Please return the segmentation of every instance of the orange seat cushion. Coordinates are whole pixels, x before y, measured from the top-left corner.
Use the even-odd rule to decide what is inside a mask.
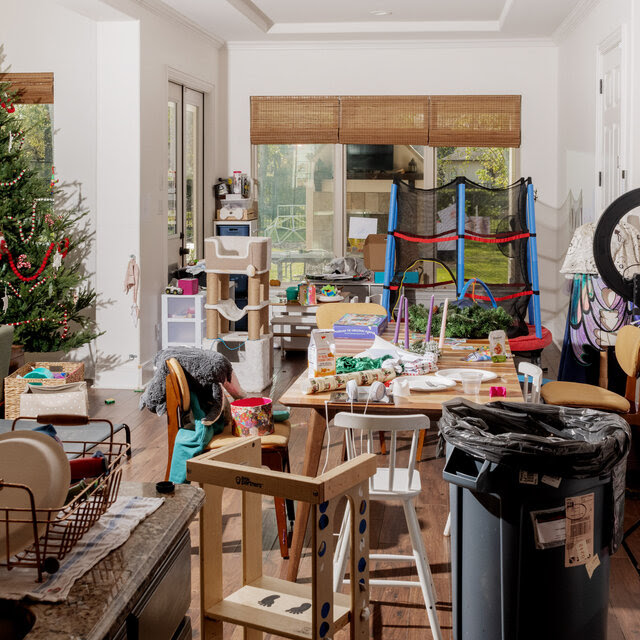
[[[262,446],[266,448],[283,448],[288,446],[291,430],[291,425],[289,420],[282,422],[278,422],[274,424],[274,433],[261,437]],[[221,448],[237,443],[241,436],[234,436],[231,430],[231,425],[227,425],[222,433],[215,435],[206,446],[204,450],[213,450]]]
[[[582,407],[621,413],[627,413],[630,409],[630,402],[621,395],[595,385],[558,381],[546,383],[541,389],[541,396],[547,404],[574,407]]]

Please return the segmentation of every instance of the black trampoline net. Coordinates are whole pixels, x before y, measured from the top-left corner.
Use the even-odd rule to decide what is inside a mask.
[[[530,295],[516,295],[532,289],[528,273],[528,231],[526,219],[526,201],[527,187],[524,178],[504,189],[489,189],[462,177],[455,181],[438,188],[426,190],[413,187],[400,180],[396,180],[398,213],[395,235],[396,267],[391,283],[392,288],[418,289],[454,284],[457,279],[457,226],[456,219],[458,184],[465,183],[465,220],[464,279],[477,278],[485,282],[500,305],[522,325],[525,318]],[[482,287],[475,286],[475,298],[485,302],[486,293]]]

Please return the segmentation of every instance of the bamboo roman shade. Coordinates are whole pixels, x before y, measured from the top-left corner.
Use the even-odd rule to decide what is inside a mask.
[[[251,144],[294,144],[317,143],[338,143],[339,98],[330,96],[291,96],[273,97],[253,96],[251,100]]]
[[[515,95],[476,96],[472,95],[442,95],[429,97],[429,144],[436,147],[443,146],[510,147],[519,147],[521,140],[521,96]]]
[[[251,144],[303,144],[312,143],[371,144],[405,144],[462,147],[519,147],[521,140],[521,95],[451,95],[417,96],[251,96]]]
[[[340,119],[339,142],[345,144],[405,144],[426,145],[428,141],[428,96],[340,96]]]
[[[10,91],[15,92],[17,95],[15,102],[23,104],[53,104],[54,100],[54,77],[53,73],[44,72],[46,73],[6,73],[0,74],[0,82],[11,82]]]

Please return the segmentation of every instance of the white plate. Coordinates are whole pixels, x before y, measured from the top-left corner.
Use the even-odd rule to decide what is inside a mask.
[[[317,301],[322,302],[338,302],[344,300],[344,297],[339,295],[333,296],[329,296],[321,295],[321,294],[316,297]]]
[[[457,368],[441,370],[435,373],[436,376],[450,379],[459,382],[461,381],[460,374],[462,372],[476,372],[483,375],[481,382],[485,382],[497,378],[497,374],[494,372],[482,369],[469,368],[465,367],[463,368]]]
[[[441,391],[455,386],[457,384],[454,380],[444,377],[438,377],[434,375],[424,375],[422,376],[404,376],[398,379],[408,381],[411,391],[422,392]]]
[[[50,436],[41,432],[20,430],[0,434],[0,466],[4,482],[24,484],[30,488],[33,494],[36,509],[58,509],[63,506],[69,489],[71,477],[70,465],[62,446]],[[32,522],[10,524],[10,554],[14,555],[34,543]],[[29,494],[23,489],[4,487],[0,493],[0,508],[30,508]],[[0,561],[6,560],[6,529],[4,523],[0,528]],[[46,525],[44,522],[38,525],[38,535],[43,536]],[[44,518],[44,514],[40,513],[37,518]],[[21,511],[19,518],[25,517]]]

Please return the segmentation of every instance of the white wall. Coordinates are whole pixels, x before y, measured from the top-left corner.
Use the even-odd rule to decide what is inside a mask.
[[[213,184],[222,164],[224,147],[217,144],[223,123],[218,117],[216,87],[219,61],[217,43],[171,18],[149,11],[133,0],[112,0],[107,3],[96,0],[22,0],[3,7],[0,36],[11,72],[53,71],[55,80],[55,163],[61,182],[79,183],[98,236],[87,268],[97,270],[94,280],[103,303],[97,309],[98,328],[107,333],[94,345],[97,358],[96,383],[103,387],[140,387],[159,344],[160,294],[166,283],[167,80],[171,75],[210,93],[206,106],[205,219],[210,220],[212,207],[209,185]],[[141,267],[140,324],[135,328],[130,315],[131,298],[121,290],[129,254],[135,254]]]
[[[601,215],[597,179],[598,165],[596,107],[598,96],[598,49],[600,44],[618,29],[622,28],[625,40],[627,71],[624,81],[627,86],[627,100],[624,106],[627,112],[627,130],[622,141],[628,189],[640,186],[640,128],[633,124],[640,115],[639,91],[640,85],[635,79],[640,68],[640,52],[636,51],[636,35],[640,26],[640,16],[633,0],[601,0],[560,43],[558,49],[558,185],[560,199],[566,198],[571,191],[576,197],[582,192],[583,202],[583,222],[594,221]],[[559,233],[555,250],[561,263],[571,238],[569,233]],[[568,304],[568,284],[563,276],[557,275],[565,294],[559,294],[559,304],[564,313],[560,320],[565,321]]]
[[[539,198],[537,210],[543,317],[546,324],[558,314],[557,263],[555,256],[555,239],[558,221],[556,208],[560,205],[557,178],[557,104],[558,92],[557,69],[557,47],[552,45],[506,44],[418,46],[413,44],[365,43],[321,45],[288,45],[271,46],[230,43],[228,54],[229,171],[236,169],[249,170],[251,157],[249,134],[249,99],[251,95],[295,95],[462,94],[522,94],[522,143],[520,151],[520,174],[532,177]],[[552,327],[554,334],[558,335],[558,327]]]

